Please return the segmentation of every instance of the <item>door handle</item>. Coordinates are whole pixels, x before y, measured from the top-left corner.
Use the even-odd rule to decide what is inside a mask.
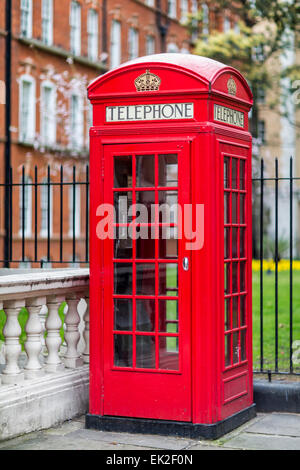
[[[184,257],[183,260],[182,265],[183,263],[183,269],[186,271],[190,270],[189,269],[189,259],[188,257]]]

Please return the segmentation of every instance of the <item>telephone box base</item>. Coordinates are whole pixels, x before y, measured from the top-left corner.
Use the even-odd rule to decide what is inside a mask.
[[[170,435],[190,438],[217,439],[230,432],[256,416],[256,410],[255,403],[249,407],[219,422],[211,424],[198,424],[182,422],[162,420],[156,420],[135,418],[108,416],[102,416],[90,414],[86,414],[86,428],[102,431],[136,433],[147,434]]]

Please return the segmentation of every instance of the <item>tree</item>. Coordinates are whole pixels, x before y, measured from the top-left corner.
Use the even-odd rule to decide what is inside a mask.
[[[226,14],[232,18],[240,18],[234,27],[223,33],[211,27],[209,35],[200,34],[193,53],[209,57],[237,68],[241,71],[249,82],[254,96],[254,105],[252,113],[252,134],[257,137],[257,109],[256,104],[259,93],[271,88],[275,90],[280,87],[283,78],[288,79],[288,84],[286,92],[296,94],[295,85],[299,81],[300,88],[300,66],[296,64],[290,64],[284,65],[284,61],[278,66],[271,65],[273,59],[277,61],[290,51],[299,46],[300,28],[300,0],[240,0],[233,2],[229,0],[215,0],[210,7],[216,17]],[[281,114],[288,114],[283,105],[286,101],[286,94],[276,93],[276,98],[268,103],[270,107],[280,109]],[[195,22],[191,18],[190,27],[194,28]],[[201,13],[197,18],[201,20]]]

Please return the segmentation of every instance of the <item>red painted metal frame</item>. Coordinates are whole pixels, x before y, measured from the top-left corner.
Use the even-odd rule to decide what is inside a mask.
[[[234,69],[190,56],[186,58],[172,54],[167,58],[155,56],[143,60],[139,59],[106,74],[92,83],[89,88],[89,97],[93,105],[94,125],[91,129],[90,164],[91,173],[90,246],[90,413],[101,416],[107,413],[126,416],[147,417],[158,419],[188,420],[194,423],[216,423],[250,406],[253,402],[252,384],[251,267],[251,137],[248,131],[248,113],[252,104],[252,95],[243,77]],[[112,149],[118,145],[135,150],[143,147],[159,149],[159,144],[167,145],[172,149],[181,142],[189,142],[190,152],[190,170],[186,169],[190,183],[190,200],[193,205],[204,204],[204,245],[202,249],[190,252],[191,299],[190,318],[190,330],[185,333],[192,340],[184,346],[191,356],[191,377],[185,385],[189,391],[191,407],[183,419],[179,404],[182,389],[176,390],[179,399],[172,412],[164,407],[167,393],[163,393],[163,399],[155,406],[152,400],[158,389],[171,390],[174,373],[161,373],[162,381],[158,382],[151,371],[142,371],[148,393],[143,396],[144,403],[135,407],[132,402],[141,400],[141,394],[132,388],[131,372],[113,371],[111,345],[108,339],[104,305],[111,305],[111,287],[107,270],[113,262],[105,243],[96,238],[97,217],[95,216],[98,205],[106,201],[108,192],[112,195],[110,160]],[[246,324],[246,359],[225,368],[224,255],[224,181],[223,166],[224,156],[245,160],[246,200],[245,204],[246,230]],[[195,111],[194,119],[179,121],[160,121],[112,123],[105,123],[105,105],[162,103],[193,102]],[[214,103],[243,112],[245,117],[244,129],[214,121]],[[138,93],[134,90],[133,82],[146,68],[160,76],[162,83],[159,91]],[[121,375],[111,388],[106,386],[104,377],[105,373]],[[233,77],[237,85],[237,96],[227,94],[227,81]],[[116,409],[105,409],[104,402],[112,399]],[[118,398],[122,403],[118,409]]]

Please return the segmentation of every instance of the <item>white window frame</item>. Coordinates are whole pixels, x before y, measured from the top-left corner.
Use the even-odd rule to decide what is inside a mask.
[[[197,17],[198,13],[198,1],[196,0],[192,0],[191,5],[191,13],[193,17],[191,22],[193,29],[191,36],[192,41],[196,41],[198,37],[199,30],[198,19]]]
[[[46,146],[53,146],[56,142],[56,87],[50,80],[46,80],[41,84],[40,107],[40,129],[41,143]],[[50,98],[49,103],[46,104],[45,99],[45,89],[50,90]],[[47,133],[44,131],[47,127]]]
[[[150,55],[155,54],[155,37],[151,35],[147,35],[146,38],[146,55]]]
[[[209,35],[209,8],[207,4],[203,2],[202,7],[202,34],[207,35]]]
[[[180,20],[182,23],[186,23],[188,21],[188,17],[189,7],[188,0],[181,0],[181,6],[180,4],[181,14]]]
[[[41,215],[40,236],[43,237],[48,237],[48,178],[44,178],[40,187],[40,205]],[[53,233],[53,187],[50,180],[49,194],[50,198],[49,197],[50,209],[50,222],[49,233],[51,237]]]
[[[179,51],[179,49],[176,43],[172,41],[167,44],[167,52],[170,53],[178,53]]]
[[[27,38],[31,38],[32,36],[32,0],[21,0],[20,3],[20,32],[21,36]]]
[[[80,236],[81,232],[81,216],[80,218],[81,212],[81,188],[79,184],[75,184],[75,228],[74,233],[75,231],[75,237],[77,238]],[[73,237],[73,186],[71,183],[69,186],[69,237]]]
[[[99,17],[98,12],[94,9],[89,9],[88,12],[87,26],[88,40],[88,56],[90,60],[94,61],[98,60],[98,25]]]
[[[81,53],[81,6],[76,0],[72,0],[70,7],[70,50],[73,55],[79,56]]]
[[[132,27],[130,27],[128,33],[128,54],[129,60],[131,60],[137,58],[139,53],[139,32],[136,28]]]
[[[168,16],[171,18],[177,18],[177,0],[168,0]]]
[[[155,0],[145,0],[145,4],[148,6],[153,7],[155,7]]]
[[[225,16],[223,26],[223,30],[225,33],[230,31],[231,29],[231,22],[229,17],[227,16]]]
[[[23,74],[19,79],[19,141],[27,143],[33,143],[35,137],[36,115],[36,102],[35,95],[36,97],[35,86],[35,80],[31,75]],[[24,101],[24,86],[25,84],[29,85],[30,89],[28,97],[28,102],[27,105]],[[25,104],[28,109],[23,109],[25,108]],[[25,113],[28,115],[25,117]]]
[[[111,68],[114,68],[120,65],[121,61],[121,24],[120,22],[116,20],[112,20],[111,26],[110,45],[110,64]]]
[[[32,233],[32,179],[28,175],[24,175],[24,203],[25,201],[24,208],[24,237],[30,237]],[[19,235],[22,236],[23,234],[22,226],[23,220],[23,194],[22,177],[20,181],[19,192]]]
[[[83,127],[84,123],[83,108],[83,99],[79,92],[73,91],[70,97],[70,148],[74,150],[82,150],[84,143],[84,131]],[[75,102],[77,107],[77,110],[75,107]]]
[[[42,40],[45,44],[49,46],[53,44],[53,0],[42,0]]]

